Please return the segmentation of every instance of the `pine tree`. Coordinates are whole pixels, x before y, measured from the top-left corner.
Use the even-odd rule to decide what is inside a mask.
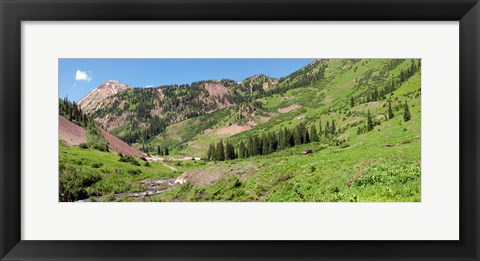
[[[308,143],[310,143],[310,136],[308,131],[305,127],[304,133],[303,140],[305,144]]]
[[[330,130],[330,126],[328,120],[325,126],[325,137],[329,137],[328,136]]]
[[[411,115],[409,111],[409,107],[407,102],[406,100],[404,107],[403,105],[404,109],[404,113],[403,117],[405,122],[410,120],[411,119]]]
[[[208,161],[215,160],[216,160],[215,146],[212,144],[210,144],[209,147],[207,154],[207,159]]]
[[[250,134],[248,138],[247,149],[247,157],[254,156],[255,154],[255,146],[253,138]]]
[[[334,135],[336,131],[335,124],[334,120],[332,119],[331,134]]]
[[[355,105],[353,96],[352,95],[350,102],[351,107],[354,107]]]
[[[246,148],[243,142],[244,141],[241,141],[239,147],[239,157],[242,158],[246,158],[247,156],[246,152]]]
[[[373,130],[374,126],[373,121],[371,117],[370,111],[368,109],[367,116],[367,131],[369,131]]]
[[[161,154],[161,150],[160,146],[157,146],[157,155],[160,155]]]
[[[234,148],[228,141],[226,144],[225,152],[225,156],[226,160],[231,160],[235,159],[235,153]]]
[[[254,137],[254,151],[255,149],[254,155],[262,155],[262,143],[260,139],[256,134]]]
[[[388,118],[391,119],[395,116],[394,115],[391,105],[391,101],[389,101],[388,114]]]
[[[165,147],[164,151],[164,155],[168,156],[169,155],[169,151],[168,147]]]
[[[306,131],[305,125],[303,122],[298,125],[297,126],[297,131],[296,144],[298,141],[298,144],[302,144],[306,143],[306,141],[305,139],[307,134],[305,133]]]
[[[296,145],[295,142],[294,134],[293,132],[295,131],[289,130],[288,135],[288,143],[289,147],[294,147]]]
[[[263,134],[261,139],[262,141],[262,154],[265,155],[270,153],[270,145],[268,141],[267,137],[264,132],[264,134]]]
[[[293,129],[294,142],[294,146],[297,145],[299,145],[303,143],[303,136],[301,132],[298,127],[297,125],[297,127],[294,131]]]
[[[216,160],[220,161],[224,161],[225,159],[225,152],[223,144],[223,142],[221,139],[220,141],[217,145],[216,152],[215,150],[216,154]]]
[[[311,127],[310,131],[311,141],[314,142],[318,142],[319,140],[317,133],[317,131],[314,123]]]
[[[322,135],[323,131],[322,133],[322,122],[320,118],[319,127],[318,133],[319,139],[320,139]]]
[[[270,146],[270,153],[277,151],[278,147],[278,142],[279,144],[278,140],[277,135],[276,137],[275,133],[269,133],[268,138]]]

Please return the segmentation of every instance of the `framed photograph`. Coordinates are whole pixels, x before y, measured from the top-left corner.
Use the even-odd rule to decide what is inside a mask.
[[[479,3],[473,0],[457,1],[317,1],[117,1],[16,1],[0,0],[1,17],[0,124],[1,197],[0,260],[98,259],[245,260],[278,259],[305,260],[479,260],[479,170],[477,165],[479,142]]]

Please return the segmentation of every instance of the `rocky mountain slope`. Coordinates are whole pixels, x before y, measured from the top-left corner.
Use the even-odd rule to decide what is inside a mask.
[[[86,113],[91,113],[104,107],[108,105],[108,101],[107,98],[115,95],[125,91],[131,88],[127,85],[114,80],[109,80],[92,91],[77,102],[77,105]]]

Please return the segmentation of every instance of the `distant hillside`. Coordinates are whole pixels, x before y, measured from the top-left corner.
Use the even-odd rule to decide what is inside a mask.
[[[339,130],[343,131],[359,124],[363,119],[357,114],[340,117],[340,113],[345,113],[354,105],[383,100],[413,74],[419,65],[419,61],[400,59],[318,59],[284,78],[276,79],[263,75],[254,75],[240,82],[229,80],[207,80],[185,85],[162,86],[153,88],[126,88],[115,94],[110,90],[102,100],[91,101],[101,96],[87,95],[78,104],[97,104],[96,110],[87,112],[101,127],[122,140],[136,147],[154,153],[157,147],[168,147],[197,156],[204,156],[210,142],[222,139],[231,139],[236,144],[246,139],[248,135],[261,134],[267,131],[276,131],[281,127],[294,127],[304,120],[310,128],[309,122],[315,119],[334,119]],[[106,88],[107,83],[100,88]]]
[[[99,87],[83,98],[77,103],[82,110],[92,116],[100,126],[128,143],[134,143],[143,140],[148,140],[161,133],[170,125],[187,119],[209,114],[219,110],[246,103],[250,107],[262,106],[260,103],[255,103],[255,99],[268,96],[320,80],[325,66],[325,61],[317,60],[298,71],[281,79],[276,79],[263,75],[256,75],[247,78],[241,82],[236,82],[228,79],[218,80],[208,80],[182,85],[161,86],[153,88],[130,88],[125,84],[109,81]],[[116,94],[109,86],[120,86]]]

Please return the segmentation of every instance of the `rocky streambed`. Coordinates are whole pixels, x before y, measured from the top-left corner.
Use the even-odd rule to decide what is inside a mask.
[[[145,185],[148,188],[144,191],[132,192],[123,193],[119,193],[111,195],[107,195],[91,197],[89,198],[76,201],[77,202],[83,202],[100,201],[105,198],[110,199],[107,201],[114,201],[121,198],[139,198],[151,196],[163,193],[163,192],[176,185],[179,184],[176,178],[168,178],[170,179],[144,180],[138,182]]]

